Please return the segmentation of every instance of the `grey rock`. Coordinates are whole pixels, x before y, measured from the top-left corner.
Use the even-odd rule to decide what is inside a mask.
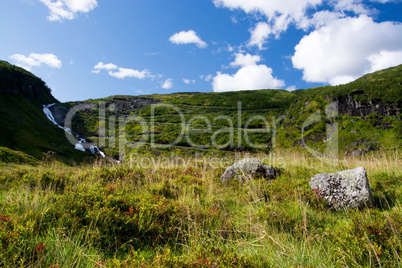
[[[358,168],[332,173],[323,173],[315,175],[310,182],[311,187],[317,196],[327,201],[329,206],[333,207],[334,209],[353,208],[368,205],[372,205],[374,201],[371,191],[366,171],[364,167],[358,167]]]
[[[338,102],[338,109],[340,114],[344,115],[355,116],[359,116],[364,117],[369,115],[372,113],[383,116],[393,116],[398,118],[401,112],[401,107],[396,103],[385,103],[380,100],[375,99],[369,100],[371,98],[362,90],[357,90],[346,95],[340,96],[336,99]]]
[[[263,165],[258,159],[252,158],[247,158],[236,162],[227,168],[224,173],[221,177],[221,181],[224,183],[233,178],[242,182],[254,179],[256,177],[264,177],[272,180],[275,176],[275,169],[268,165]]]

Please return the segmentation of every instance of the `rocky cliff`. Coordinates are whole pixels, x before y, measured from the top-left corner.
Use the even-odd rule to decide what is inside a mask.
[[[0,93],[22,96],[38,105],[53,103],[58,102],[51,94],[51,90],[47,86],[41,79],[35,76],[31,73],[22,68],[12,65],[5,61],[0,61]]]
[[[361,90],[358,90],[346,95],[341,96],[337,98],[338,104],[339,113],[344,115],[357,116],[367,116],[372,113],[377,114],[381,116],[393,116],[398,118],[400,114],[401,110],[401,105],[397,103],[384,103],[383,101],[375,99],[368,99],[368,95]]]

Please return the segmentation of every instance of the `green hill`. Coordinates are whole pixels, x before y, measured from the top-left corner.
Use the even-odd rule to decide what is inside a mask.
[[[76,150],[67,140],[63,131],[48,120],[42,110],[43,104],[46,104],[58,102],[51,94],[50,90],[42,80],[23,69],[8,63],[4,61],[0,61],[0,124],[3,128],[0,132],[0,146],[14,150],[23,152],[39,160],[43,158],[45,153],[49,151],[55,152],[58,159],[65,161],[82,161],[84,154]],[[1,158],[0,160],[5,161],[12,158]]]
[[[216,93],[178,93],[163,95],[157,94],[139,97],[129,96],[113,96],[109,98],[85,101],[97,105],[95,109],[81,111],[75,121],[74,129],[95,141],[99,141],[100,135],[99,129],[101,125],[106,128],[105,137],[124,133],[129,144],[143,145],[131,151],[144,153],[165,151],[186,152],[218,153],[228,151],[269,151],[276,146],[290,148],[304,144],[319,152],[327,150],[328,140],[334,139],[337,134],[338,154],[355,155],[364,154],[370,151],[397,149],[401,147],[401,131],[402,65],[366,75],[349,84],[337,86],[328,86],[290,92],[283,90],[262,90]],[[131,121],[111,129],[109,125],[110,118],[118,118],[122,116]],[[115,147],[105,149],[108,154],[117,157],[119,148],[118,139],[114,139]],[[99,103],[103,103],[107,111],[104,118],[99,118]],[[319,116],[313,124],[306,124],[317,111]],[[173,144],[175,146],[150,149],[152,143],[156,146]],[[122,107],[122,102],[127,104],[124,109],[117,109],[113,112],[108,107]],[[336,126],[338,131],[326,133],[331,125]],[[135,116],[145,122],[145,127],[135,121]],[[328,110],[337,109],[337,114],[328,114]],[[130,108],[132,103],[142,103],[143,105]],[[154,104],[159,101],[159,107],[151,107],[150,102]],[[231,127],[235,128],[234,132],[224,131]],[[107,137],[105,145],[110,143]],[[78,103],[68,103],[73,106]]]
[[[117,159],[123,150],[127,153],[133,153],[222,154],[237,152],[270,152],[274,147],[290,148],[304,146],[323,154],[336,139],[337,153],[348,155],[359,155],[378,150],[400,150],[402,135],[401,115],[402,93],[402,65],[368,74],[346,85],[320,87],[290,92],[283,90],[258,90],[216,93],[192,93],[156,94],[144,96],[113,96],[106,98],[60,104],[51,94],[50,90],[43,81],[24,69],[12,65],[0,60],[0,125],[5,126],[0,135],[0,146],[23,152],[38,159],[42,158],[44,152],[53,151],[62,159],[81,160],[86,155],[76,150],[67,140],[63,131],[54,125],[47,119],[42,110],[42,104],[56,103],[53,109],[56,119],[62,122],[69,109],[78,104],[92,104],[91,108],[79,110],[73,120],[73,130],[101,146],[108,155]],[[121,136],[129,146],[120,146]]]

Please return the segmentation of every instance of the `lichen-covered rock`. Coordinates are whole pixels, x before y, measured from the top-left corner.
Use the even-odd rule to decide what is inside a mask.
[[[263,177],[271,179],[275,178],[275,170],[271,166],[267,165],[263,165],[258,159],[252,158],[247,158],[236,162],[227,168],[224,173],[221,177],[221,180],[223,183],[233,178],[238,180],[241,182],[251,180],[256,177]]]
[[[365,205],[370,205],[373,203],[373,199],[366,171],[364,167],[357,167],[359,168],[332,173],[323,173],[315,175],[310,181],[310,185],[317,196],[327,201],[329,206],[333,207],[334,209],[353,208]]]

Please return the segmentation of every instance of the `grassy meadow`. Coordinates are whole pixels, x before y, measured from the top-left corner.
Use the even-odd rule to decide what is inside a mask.
[[[218,159],[191,158],[155,160],[149,159],[147,166],[144,159],[134,158],[126,163],[118,164],[99,159],[95,162],[72,166],[62,164],[49,155],[43,161],[27,164],[0,163],[0,267],[359,267],[400,267],[402,247],[402,174],[400,153],[396,151],[380,154],[369,154],[359,157],[343,157],[335,167],[300,150],[279,150],[270,154],[240,155],[236,157],[256,157],[276,168],[279,174],[275,180],[258,179],[242,184],[234,180],[224,185],[219,181],[225,166],[218,164]],[[365,166],[376,203],[374,207],[336,211],[332,210],[321,200],[315,196],[308,183],[314,174]],[[225,161],[235,161],[233,153]]]

